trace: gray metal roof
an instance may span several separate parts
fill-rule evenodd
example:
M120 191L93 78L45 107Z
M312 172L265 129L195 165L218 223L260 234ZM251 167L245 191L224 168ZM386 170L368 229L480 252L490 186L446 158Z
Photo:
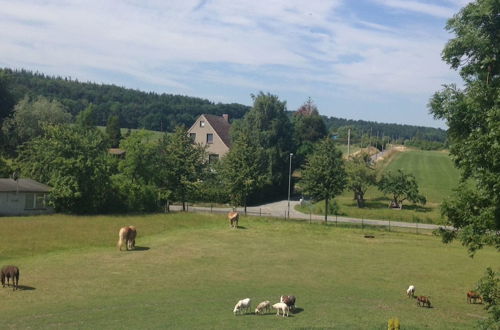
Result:
M8 178L0 178L0 192L17 192L15 191L22 192L48 192L52 189L50 186L40 183L31 179L18 179L17 182L15 180Z

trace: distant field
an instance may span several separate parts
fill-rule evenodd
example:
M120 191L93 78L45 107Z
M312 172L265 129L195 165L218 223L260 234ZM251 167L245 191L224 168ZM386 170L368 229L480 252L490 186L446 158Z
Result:
M351 217L371 219L385 219L399 221L434 223L441 223L441 219L439 207L444 198L448 197L459 182L459 174L448 154L442 151L418 151L413 150L397 153L384 164L379 164L384 171L402 169L415 175L420 191L427 199L427 204L423 206L412 205L411 202L405 202L402 210L388 209L389 198L385 196L375 187L370 188L365 196L367 200L365 209L358 209L351 191L346 191L340 196L336 200L340 207L340 214ZM323 213L323 201L312 208L313 213ZM309 212L309 208L298 208L305 213Z
M467 257L465 249L458 244L443 245L435 236L388 232L371 228L374 239L365 239L361 230L273 219L242 217L238 231L229 229L224 216L178 213L165 215L109 216L82 217L58 215L36 217L0 218L2 237L0 264L17 264L21 270L21 290L16 292L0 288L1 327L9 329L76 329L107 329L126 328L149 329L288 329L292 328L387 329L387 319L399 317L403 329L469 329L480 319L486 315L481 305L466 304L465 292L472 287L488 265L498 269L498 253L491 249L482 250L474 259ZM234 316L232 310L237 300L247 297L253 298L253 306L263 300L277 302L281 294L297 295L297 312L284 319L273 314ZM116 247L118 227L132 223L138 227L137 251L119 252ZM408 284L415 284L417 294L430 295L433 305L431 309L417 307L414 300L404 296Z
M151 139L152 140L157 140L161 139L165 132L154 131L150 130L140 129L131 129L131 132L139 131L143 131L142 130L147 132L150 133ZM128 131L128 129L126 128L121 128L121 133L123 137ZM105 131L107 127L103 126L97 126L101 131Z

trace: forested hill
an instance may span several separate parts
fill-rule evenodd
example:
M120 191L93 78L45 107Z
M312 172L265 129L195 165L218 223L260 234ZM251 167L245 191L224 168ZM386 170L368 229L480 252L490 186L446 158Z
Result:
M69 78L55 77L23 70L0 69L0 76L16 103L26 95L33 96L39 95L59 100L74 116L91 104L95 107L96 121L98 125L106 125L107 120L111 114L119 115L121 127L134 128L144 128L159 131L173 131L174 127L180 124L189 127L201 113L206 113L220 115L227 113L233 119L240 119L249 110L248 106L234 103L230 104L214 103L206 99L177 95L147 92L121 87L114 85L83 82ZM416 138L431 141L444 141L446 137L446 131L440 129L407 125L377 123L360 120L351 120L332 117L324 117L328 130L341 133L349 127L352 128L352 138L366 134L385 136L402 140Z
M178 125L182 124L189 127L201 113L207 113L220 115L224 113L235 119L243 117L250 107L239 104L230 104L214 103L208 100L194 97L140 91L112 85L82 82L68 78L54 77L23 70L0 69L0 75L6 80L6 84L10 92L14 97L16 102L26 95L33 96L40 95L59 100L74 116L84 109L90 104L94 104L96 116L97 125L106 125L107 120L111 114L117 114L120 119L121 127L134 128L143 128L160 131L172 131Z
M429 141L442 142L446 141L447 133L445 130L436 128L409 125L382 123L359 120L353 120L330 117L324 117L325 123L329 131L333 131L339 134L340 137L345 138L347 133L347 129L351 127L351 138L358 138L364 135L383 137L388 137L392 140L396 140L402 143L406 140L410 140L412 139Z

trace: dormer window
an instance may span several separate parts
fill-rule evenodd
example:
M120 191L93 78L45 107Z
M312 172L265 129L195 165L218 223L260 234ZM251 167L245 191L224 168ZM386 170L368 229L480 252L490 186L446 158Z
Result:
M204 127L205 125L205 121L201 120L200 121L200 127Z

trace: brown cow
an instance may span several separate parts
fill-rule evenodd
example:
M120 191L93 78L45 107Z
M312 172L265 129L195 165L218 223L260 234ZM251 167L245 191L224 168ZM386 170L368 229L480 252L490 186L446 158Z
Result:
M228 218L230 222L230 226L233 228L237 228L238 227L239 213L233 211L228 213Z
M431 308L431 303L429 297L423 296L418 296L417 299L417 306L421 306L423 307L427 305L428 308Z
M13 290L14 290L18 289L19 273L19 268L15 266L10 265L2 267L1 272L1 276L0 274L2 286L5 287L5 279L7 279L7 286L11 285L10 284L10 278L12 278L12 280Z
M472 303L476 304L478 299L482 305L483 302L482 297L481 298L480 294L474 291L471 291L467 292L467 301L469 304Z

